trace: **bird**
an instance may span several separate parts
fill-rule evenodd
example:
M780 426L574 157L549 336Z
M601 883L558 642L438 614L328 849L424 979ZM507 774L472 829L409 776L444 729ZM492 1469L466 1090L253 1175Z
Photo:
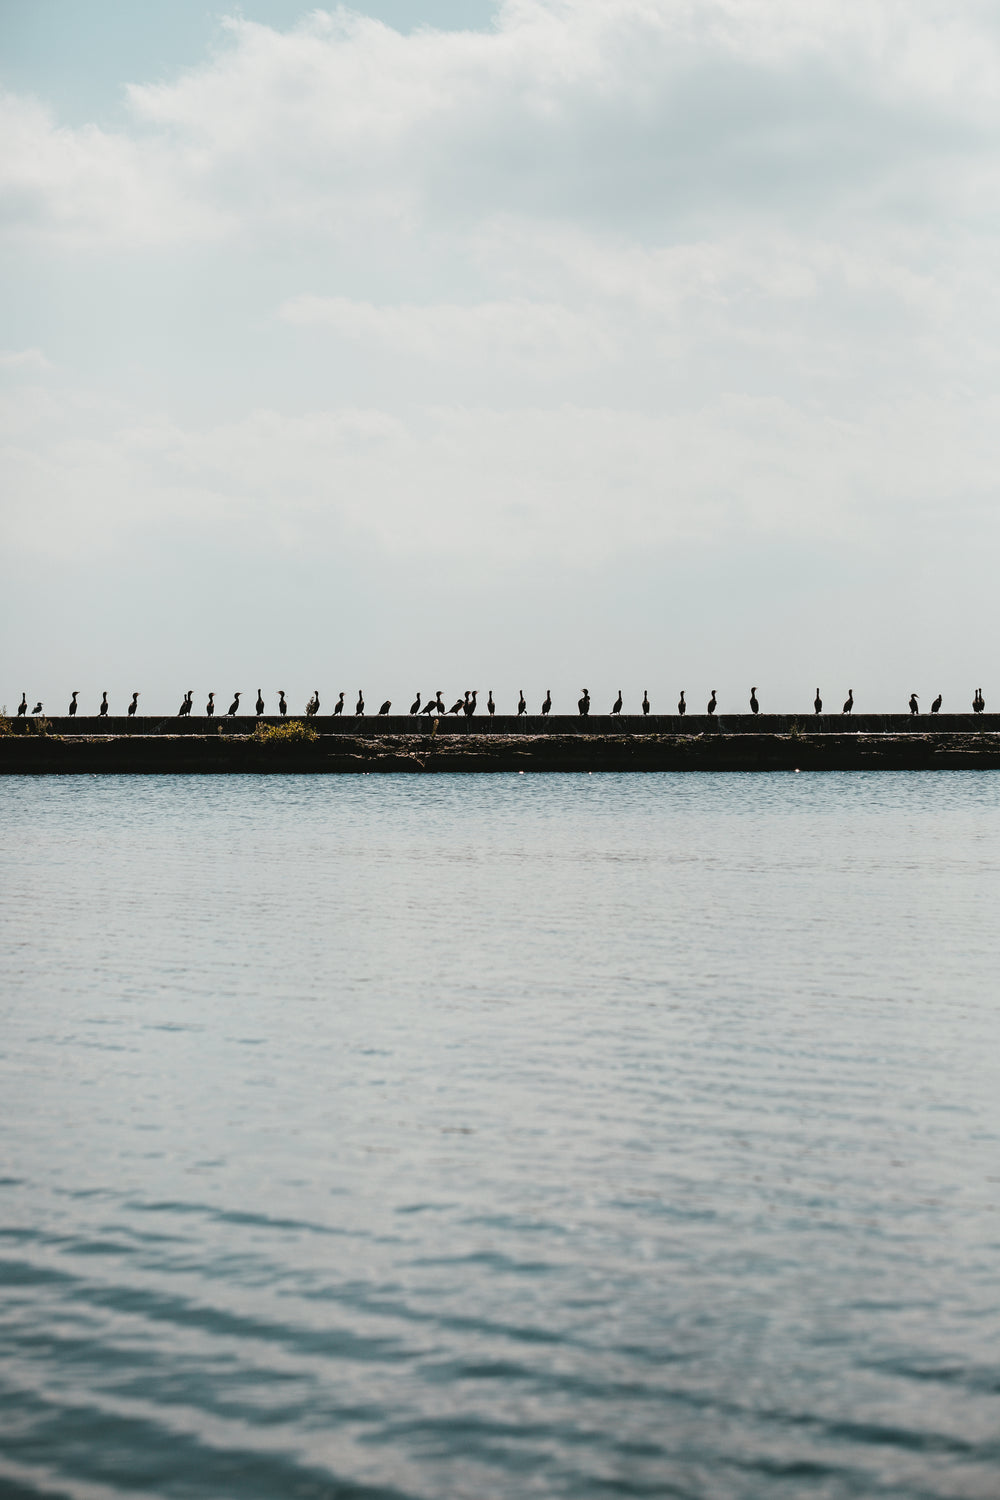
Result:
M355 716L364 716L365 712L365 705L363 695L363 690L359 690L358 698L355 711Z
M816 692L816 696L814 700L814 711L816 715L820 715L822 712L823 705L819 690L817 686Z
M759 703L756 697L756 687L751 687L749 704L752 715L757 715L759 712Z
M585 688L582 691L582 696L578 701L578 710L580 716L589 716L590 700L589 690Z
M43 706L40 699L35 705L31 712L33 716L43 714Z
M707 706L707 714L710 716L715 716L717 704L716 690L713 688L711 692L711 696Z
M496 708L492 693L492 689L490 689L488 693L487 704L487 712L491 717L495 715L495 708Z
M127 713L129 717L135 716L137 711L137 704L139 695L139 691L133 691L132 699L128 707Z
M279 713L282 717L287 715L287 703L284 689L279 691L279 701L278 703Z
M541 712L542 716L548 716L551 711L552 702L551 695L551 690L547 689L546 697L541 706Z
M985 710L985 700L982 694L981 688L976 688L973 703L973 709L975 713L980 714Z
M441 696L441 690L439 687L437 691L437 696L434 702L434 713L444 714L444 700Z
M467 695L467 700L464 709L465 715L470 718L475 715L477 707L477 700L478 690L472 690L471 695Z
M617 698L611 709L611 712L614 716L620 714L623 704L623 699L621 689L619 689Z
M193 697L193 690L188 690L185 694L181 705L178 711L178 716L190 716Z
M421 702L421 695L418 690L415 700L409 710L410 715L414 715L419 714Z
M466 692L463 698L456 701L451 708L447 710L448 715L456 715L463 710L465 703L468 698L468 692Z
M379 716L387 716L391 708L391 700L385 700L378 711Z
M99 709L99 716L107 716L109 709L108 700L106 691L104 691Z
M214 700L215 696L214 691L209 693L205 712L208 717L214 716L215 710Z
M912 716L919 714L918 697L917 693L911 693L909 700L909 710Z
M228 716L234 716L238 713L239 707L239 701L241 696L241 692L234 692L234 699L228 710Z
M320 704L319 694L317 689L307 703L306 710L307 716L315 716L318 712Z
M345 693L341 690L337 703L335 704L333 712L334 716L342 715L344 706Z
M642 701L642 711L644 715L648 715L650 711L650 705L648 697L648 690L644 688L644 693Z
M427 702L421 712L425 715L429 715L437 711L437 705L441 698L440 690L438 690L436 697L431 697Z
M265 706L260 687L258 689L258 693L255 706L256 716L260 718L264 713Z
M687 706L685 700L685 694L684 690L681 690L677 707L678 714L681 716L685 715Z
M940 710L943 699L940 693L933 701L931 705L931 714L937 714Z
M79 690L73 690L71 700L68 710L69 717L75 717L77 713L77 699Z
M853 693L853 688L849 688L848 696L844 703L842 711L843 713L848 715L852 713L854 704Z
M20 717L25 716L27 712L27 700L26 695L22 692L22 699L17 710L17 716Z
M519 689L519 699L518 703L517 716L522 716L527 714L527 704L523 693L523 689Z

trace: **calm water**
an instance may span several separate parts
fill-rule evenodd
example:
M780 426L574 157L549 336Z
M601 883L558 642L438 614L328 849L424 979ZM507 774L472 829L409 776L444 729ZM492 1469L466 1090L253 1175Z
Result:
M2 782L4 1024L0 1062L0 1497L20 1496L485 1500L531 1497L997 1497L1000 1493L1000 1009L997 999L1000 775L925 775L7 779Z

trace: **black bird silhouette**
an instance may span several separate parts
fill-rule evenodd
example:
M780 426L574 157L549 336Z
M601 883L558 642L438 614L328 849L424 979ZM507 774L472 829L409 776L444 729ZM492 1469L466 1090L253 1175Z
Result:
M355 716L364 716L365 712L365 705L363 695L363 690L359 690L358 698L355 711Z
M107 716L108 714L109 708L107 696L107 692L103 691L102 701L99 707L99 716Z
M463 698L456 701L451 708L447 710L448 715L456 715L463 710L465 703L468 698L468 692L466 692Z
M759 712L759 704L756 695L756 687L752 687L750 691L750 697L749 704L752 715L757 715Z
M279 713L282 717L287 715L287 703L284 689L279 691L279 701L278 703Z
M442 695L441 690L437 690L436 699L434 707L436 713L443 715L445 712L445 707Z
M22 699L17 709L17 717L25 716L27 712L27 700L26 695L22 692Z
M333 712L334 716L342 715L344 707L344 703L345 693L341 690L337 703L335 704Z
M77 713L77 699L79 690L73 690L71 700L68 710L69 716L74 717Z
M306 707L306 712L307 716L315 716L318 712L320 704L319 694L317 689L309 700Z
M684 690L681 690L677 707L678 714L681 716L685 715L687 706L685 700L685 695Z
M711 697L707 705L707 714L710 716L715 716L717 704L716 690L713 688L711 693Z
M193 696L193 690L188 690L185 694L182 703L178 712L178 716L189 716L191 712Z
M494 716L495 712L495 703L492 694L491 688L488 693L487 704L487 711L490 716Z
M241 696L241 692L234 692L234 699L228 710L228 716L234 716L238 713L239 707L239 701Z
M132 699L128 707L127 714L130 718L131 717L136 715L139 692L135 691L133 694Z
M518 703L517 716L522 716L527 714L527 704L523 693L523 689L519 689L519 699Z
M548 716L551 711L552 702L551 695L551 690L547 689L546 697L541 706L541 712L542 716Z
M414 715L419 714L421 702L421 694L418 692L414 701L409 710L410 715Z
M214 716L215 710L214 700L215 696L214 691L209 693L205 712L208 717Z
M582 696L578 701L578 711L580 716L589 716L590 704L590 699L589 690L585 688L582 691Z
M256 715L258 717L262 716L264 713L265 706L260 687L258 689L258 693L255 705Z
M940 693L933 701L931 705L931 714L937 714L940 710L943 699Z
M42 714L43 710L43 706L40 699L35 705L31 712L32 712L32 716Z
M644 688L644 693L642 703L642 711L644 715L648 715L650 711L650 705L648 697L648 690Z
M388 715L391 708L391 700L385 700L378 711L379 716L384 716Z
M918 695L912 692L909 699L909 710L912 716L919 714Z
M623 703L622 691L619 689L617 698L611 709L611 713L614 715L620 714Z
M853 693L853 688L849 688L848 697L845 701L842 710L843 714L852 714L854 704Z
M980 714L985 710L985 700L983 696L981 688L976 688L975 695L973 701L973 709L975 713Z
M471 695L466 695L467 700L464 707L465 715L470 718L475 715L477 707L477 700L478 690L472 690Z
M435 697L433 695L427 702L421 712L425 715L429 715L437 711L437 700L440 700L441 694L439 689Z
M822 713L823 704L818 687L816 691L816 696L814 700L814 711L817 716Z

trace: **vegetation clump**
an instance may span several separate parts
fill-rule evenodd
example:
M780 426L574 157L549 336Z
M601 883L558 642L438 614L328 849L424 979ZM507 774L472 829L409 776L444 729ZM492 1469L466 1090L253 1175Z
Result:
M318 731L311 725L301 720L293 719L277 725L258 724L250 737L254 742L268 744L298 742L314 742L319 738Z

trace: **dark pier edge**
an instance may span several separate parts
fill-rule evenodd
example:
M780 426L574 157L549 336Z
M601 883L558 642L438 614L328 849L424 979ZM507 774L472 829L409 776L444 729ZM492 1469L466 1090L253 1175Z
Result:
M6 720L0 739L0 774L227 774L426 772L776 771L1000 769L1000 714L967 715L778 715L662 716L480 716L465 718L317 716L305 721L318 736L312 740L263 743L253 737L255 726L293 722L276 718L70 718Z

